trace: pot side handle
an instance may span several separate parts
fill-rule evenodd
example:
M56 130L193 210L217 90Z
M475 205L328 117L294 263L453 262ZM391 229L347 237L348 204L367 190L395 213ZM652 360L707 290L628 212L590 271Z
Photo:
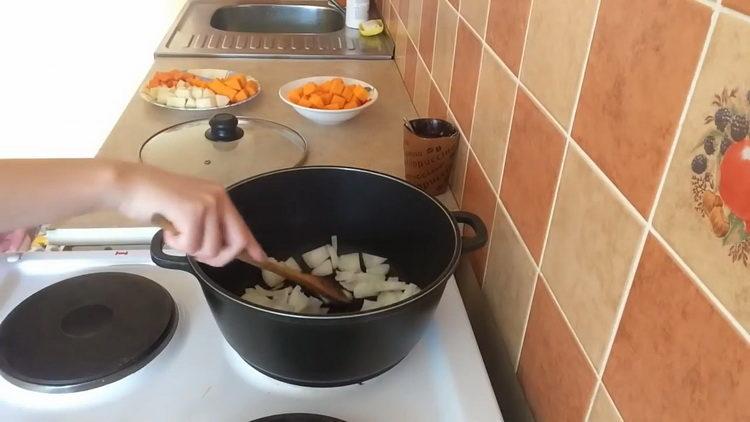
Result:
M163 249L164 245L163 230L159 230L152 239L150 247L150 254L153 262L160 267L170 269L180 270L188 272L192 272L187 257L170 255L164 253Z
M454 211L452 214L456 221L467 225L471 227L475 234L473 237L462 236L462 253L470 252L481 248L488 242L488 235L486 227L480 217L472 213L463 211Z

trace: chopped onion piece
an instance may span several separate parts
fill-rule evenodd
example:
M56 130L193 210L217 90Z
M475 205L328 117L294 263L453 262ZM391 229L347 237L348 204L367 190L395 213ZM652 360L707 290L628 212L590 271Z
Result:
M311 268L316 268L326 260L329 259L329 255L326 246L323 246L307 252L302 255L302 257L306 264Z
M420 291L420 288L416 285L412 283L409 283L404 290L399 299L399 301L404 300L416 294Z
M386 281L400 281L398 277L396 276L391 276L386 279Z
M284 281L284 277L270 271L266 270L261 270L261 274L264 281L268 286L272 288L278 286ZM278 263L276 259L269 257L268 260Z
M382 306L376 301L369 300L365 299L362 304L361 311L366 311L368 310L377 308Z
M354 275L354 280L358 281L367 282L381 282L385 281L385 275L381 274L365 273L358 273Z
M396 291L403 290L406 286L406 284L401 282L375 281L359 281L354 286L352 291L355 298L364 298L374 296L383 291Z
M355 275L357 275L353 272L347 271L336 271L336 273L335 280L341 282L350 282L355 280Z
M297 262L293 257L289 257L284 263L287 267L294 269L301 272L302 270L300 266Z
M331 244L335 252L338 254L338 247L337 236L335 235L331 237Z
M305 295L301 290L300 286L295 286L289 296L289 304L292 312L301 312L308 306L310 298Z
M387 306L400 301L403 293L398 291L389 291L387 292L381 292L377 298L377 302L379 306Z
M331 275L333 272L333 268L332 263L330 259L325 260L323 263L316 267L311 271L311 274L318 276L324 276Z
M353 253L349 254L342 255L338 257L338 269L345 271L357 272L361 272L360 262L359 257L359 253Z
M386 275L390 269L390 265L388 264L381 264L373 266L367 267L366 272L368 273L375 274L379 274Z
M379 265L383 263L387 260L387 258L381 257L374 255L373 255L365 253L362 254L365 267L368 268L373 267Z
M260 305L271 307L273 304L272 300L267 297L259 292L253 289L247 289L245 293L240 298L246 301Z
M332 264L332 268L338 268L338 257L336 249L332 246L330 245L326 245L327 251L330 257L331 262Z

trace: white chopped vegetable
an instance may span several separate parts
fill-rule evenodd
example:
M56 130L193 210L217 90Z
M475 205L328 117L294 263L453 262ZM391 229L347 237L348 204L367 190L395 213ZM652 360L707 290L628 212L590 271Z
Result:
M190 98L190 90L186 88L182 87L178 87L180 88L175 89L174 93L176 97L183 98Z
M261 270L261 274L264 281L268 286L272 288L278 286L284 281L284 277L270 271L266 270ZM269 257L268 260L278 263L276 259Z
M416 294L420 291L420 288L416 285L412 283L409 283L404 290L400 298L399 297L399 301L404 300Z
M151 98L155 99L157 98L160 91L159 87L154 87L150 88L148 93Z
M381 306L387 306L394 303L399 302L403 293L399 291L388 291L386 292L382 292L378 295L377 299L377 303Z
M359 281L354 286L352 291L355 298L364 298L373 296L384 291L392 291L403 290L406 286L406 284L401 282L373 281Z
M189 108L196 108L196 100L192 98L187 98L186 103L186 107Z
M371 309L375 309L382 306L377 301L369 300L365 299L362 304L361 311L366 311Z
M390 269L390 265L388 264L381 264L373 266L367 267L366 272L368 273L375 274L379 274L386 275Z
M324 276L331 275L333 272L333 268L332 263L330 259L327 259L321 264L314 268L311 272L311 274L318 276Z
M203 98L203 89L199 87L194 87L192 88L191 89L191 96L195 99Z
M176 88L179 89L185 88L189 86L182 80L179 80L176 85Z
M222 95L216 95L215 98L216 103L218 107L223 107L229 104L230 98L226 96Z
M334 247L330 245L326 245L326 248L330 257L330 258L333 268L337 268L338 266L338 257L337 252Z
M361 270L359 257L359 253L352 253L350 254L340 255L338 258L338 269L343 271L360 272Z
M305 263L311 268L316 268L329 258L330 256L325 246L322 246L302 254L302 257Z
M269 307L273 307L273 301L267 297L256 290L252 289L247 289L241 297L243 300L260 305Z
M396 276L391 276L386 279L386 281L400 281L398 277Z
M160 104L166 105L169 99L174 97L174 95L171 91L167 90L160 89L158 93L156 101Z
M196 107L200 109L201 108L209 108L214 107L214 102L212 97L203 97L205 98L196 99Z
M186 98L182 98L174 96L168 98L167 101L166 105L172 107L185 108L186 100Z
M309 298L302 292L300 286L295 286L289 296L289 306L293 312L300 312L304 310L308 306L309 302Z
M335 252L338 253L338 244L337 239L338 239L336 235L335 235L331 237L331 244Z
M381 257L374 255L363 253L362 255L364 263L366 268L370 268L384 263L387 259L388 258Z
M301 267L299 265L296 260L292 257L290 257L283 263L288 267L294 269L298 271L302 271Z
M367 282L381 282L386 280L385 275L381 274L365 273L357 273L354 277L355 282L356 281Z
M211 90L208 88L204 88L202 98L211 98L215 97L216 94Z
M337 271L336 273L335 280L341 282L350 282L355 281L355 274L354 272L344 271Z

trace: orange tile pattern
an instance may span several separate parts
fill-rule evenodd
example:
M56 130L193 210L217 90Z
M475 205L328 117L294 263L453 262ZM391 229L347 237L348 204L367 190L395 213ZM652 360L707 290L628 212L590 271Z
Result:
M462 137L449 183L461 209L477 213L488 226L490 245L467 256L485 299L467 304L487 308L470 314L492 317L496 328L479 333L506 347L516 378L493 380L500 385L519 381L536 420L750 420L750 318L747 276L750 265L750 237L743 241L742 221L731 221L733 238L726 243L716 238L707 215L700 215L704 191L718 191L712 180L690 178L705 171L698 155L709 156L708 172L714 173L722 136L739 143L750 117L750 80L746 68L750 60L748 44L750 0L376 0L392 33L396 34L398 69L420 115L445 119L457 125ZM712 131L713 143L702 145L708 129L718 126L705 118L730 102L732 109L724 134ZM490 366L497 367L500 357L484 355ZM510 409L507 414L524 414L524 410ZM713 96L726 90L727 98Z

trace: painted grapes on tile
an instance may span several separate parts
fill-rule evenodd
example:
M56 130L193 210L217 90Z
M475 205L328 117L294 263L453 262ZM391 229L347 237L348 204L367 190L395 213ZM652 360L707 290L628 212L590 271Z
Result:
M728 255L733 262L747 267L750 259L750 139L748 135L750 128L750 87L732 87L715 94L709 112L705 117L705 133L696 143L690 165L692 171L691 184L692 194L695 211L706 220L706 225L727 249Z

